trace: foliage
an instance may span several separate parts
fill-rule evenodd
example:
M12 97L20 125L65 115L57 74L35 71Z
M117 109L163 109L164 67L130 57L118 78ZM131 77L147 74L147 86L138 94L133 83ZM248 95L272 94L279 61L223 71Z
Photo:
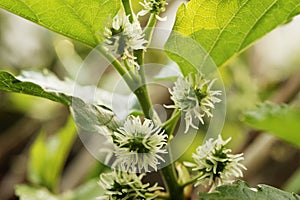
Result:
M121 171L127 169L148 171L147 163L156 171L160 162L172 161L172 155L159 155L168 153L168 146L176 135L175 131L181 117L185 117L185 131L188 135L191 129L200 129L210 125L207 119L215 116L213 111L222 100L214 96L224 95L221 90L211 90L215 79L210 79L220 66L226 65L230 59L236 56L260 38L279 26L289 21L300 12L300 0L294 0L192 0L181 5L178 9L173 30L165 46L165 50L171 59L177 63L184 77L179 77L173 89L170 93L175 106L169 105L165 108L175 108L170 118L163 123L152 112L152 104L148 92L144 66L144 56L152 38L152 34L157 20L165 20L159 16L166 8L167 2L163 0L146 0L139 2L144 9L136 15L131 8L133 1L127 0L113 0L109 1L87 0L65 1L55 0L1 0L0 7L47 28L98 50L120 74L127 85L138 100L143 112L133 118L130 114L124 124L115 114L110 107L97 101L90 102L83 96L77 96L68 90L52 90L35 81L23 81L7 72L0 70L0 90L27 94L51 100L68 106L78 127L86 131L101 134L107 139L106 144L117 147L106 157L122 160L111 165ZM29 165L29 181L36 186L22 185L17 186L16 193L21 200L38 199L69 200L76 199L93 199L102 192L107 197L116 196L125 199L140 193L143 198L152 199L158 196L171 199L184 199L184 188L189 185L214 186L217 180L220 185L227 181L223 178L241 177L244 165L237 163L243 159L243 154L228 154L232 151L224 147L228 141L210 139L207 144L198 147L199 159L194 159L200 167L191 169L202 173L192 177L192 173L179 163L176 170L172 162L161 170L167 193L160 193L160 187L149 187L150 183L142 183L143 171L138 178L129 179L136 174L108 173L101 174L101 177L109 177L107 184L114 186L97 190L97 185L94 179L69 193L51 194L59 191L59 181L65 163L76 136L74 123L70 118L65 127L48 140L42 131L31 147ZM286 105L261 104L256 111L247 112L244 120L252 127L270 132L283 139L300 146L300 138L297 133L300 111ZM216 192L210 193L200 192L200 199L300 199L298 195L291 194L266 185L260 185L257 189L251 188L244 182L239 181L233 185L226 185L218 187ZM139 16L150 15L143 31ZM139 157L140 152L147 161L145 164ZM209 178L209 184L203 182L196 180ZM54 77L57 83L67 84L67 81L61 81ZM134 193L129 197L126 191ZM120 175L121 185L116 174ZM194 124L194 120L198 120L199 124ZM120 59L115 56L120 53ZM122 191L117 190L122 186ZM229 170L225 170L228 165Z
M38 200L42 199L53 200L70 200L67 198L61 198L57 197L49 192L46 188L37 188L31 187L27 185L18 185L16 188L16 195L20 197L20 200Z
M22 82L17 79L12 75L9 73L4 71L0 71L0 89L5 91L21 93L27 94L35 96L41 97L57 102L67 105L71 104L70 98L64 95L59 93L47 92L40 86L30 82Z
M257 188L250 188L245 182L241 181L237 181L237 183L232 185L225 185L217 187L216 192L210 193L200 193L200 199L203 200L257 200L275 200L273 199L280 200L299 200L300 196L298 195L289 193L267 185L260 185L259 184Z
M44 186L56 192L59 181L60 176L70 150L77 135L74 122L71 117L64 128L60 130L57 134L48 139L44 138L46 137L45 133L41 132L36 140L32 146L31 145L29 164L29 171L28 173L30 181L34 184Z
M97 183L97 180L93 179L92 179L87 182L83 184L79 187L73 190L74 191L69 191L65 193L59 194L59 195L51 193L47 188L41 187L36 187L28 185L23 184L21 185L17 185L15 191L16 195L21 199L19 200L39 200L43 199L48 200L95 200L95 198L101 195L103 195L103 191L99 187Z
M120 1L118 0L103 1L93 0L68 1L52 0L45 0L41 1L31 0L22 1L16 0L2 0L0 3L0 7L45 27L51 30L59 33L94 47L98 45L100 35L103 31L109 16L114 16L120 8Z
M77 123L81 128L91 131L95 131L98 127L105 126L113 130L114 130L119 122L117 120L113 112L105 106L95 105L86 102L76 97L67 96L70 94L65 94L58 92L50 92L38 85L34 83L28 81L24 82L17 79L9 73L4 71L0 71L0 89L6 91L21 93L27 94L40 97L51 100L57 102L62 103L71 107L74 114L75 119Z
M299 122L300 114L300 109L291 107L285 104L278 105L268 102L258 105L257 110L248 111L245 115L244 119L247 124L256 129L269 132L274 135L282 139L287 141L300 147L300 137L299 132L300 126Z
M186 4L182 4L177 11L176 21L173 30L177 32L171 36L167 45L167 48L172 59L176 61L179 65L184 74L192 68L202 69L208 65L212 65L211 58L217 67L226 65L229 60L241 52L254 42L278 26L283 24L289 21L300 12L300 2L296 0L287 1L283 0L269 0L265 1L253 0L210 1L206 0L194 0Z

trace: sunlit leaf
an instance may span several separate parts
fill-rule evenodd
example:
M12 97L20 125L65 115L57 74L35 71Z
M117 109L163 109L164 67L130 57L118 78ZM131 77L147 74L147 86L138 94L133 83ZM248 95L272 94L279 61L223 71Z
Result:
M256 110L253 110L246 113L244 119L245 122L252 127L259 130L266 131L276 136L293 144L300 146L300 133L299 135L300 125L299 121L300 119L300 108L293 108L288 106L284 104L278 105L268 102L263 104L260 104Z
M192 65L197 68L201 68L205 65L210 63L211 58L218 67L223 65L233 57L241 52L258 39L274 29L278 26L287 22L300 12L300 0L263 0L265 1L258 0L192 0L187 3L181 5L178 10L175 24L173 30L177 32L171 36L167 44L167 49L172 59L181 65L181 69L186 67L190 69ZM188 37L196 42L194 44L183 37ZM198 62L187 62L193 60ZM187 41L189 45L184 45ZM198 50L196 44L199 45Z
M217 188L215 192L209 193L200 193L200 200L276 200L299 200L300 198L298 195L286 192L270 186L264 185L260 185L259 184L257 188L250 188L246 183L242 181L238 181L236 184L228 185L224 185Z
M138 108L136 99L132 99L130 95L125 95L112 92L99 88L94 85L80 85L75 81L67 77L61 80L53 73L47 70L41 71L22 71L20 75L15 78L24 82L29 82L34 83L40 86L47 92L52 92L68 96L73 97L72 106L74 106L77 101L75 103L74 99L78 98L82 100L87 103L104 106L108 108L113 108L113 112L117 114L119 118L125 119L127 116L130 110L124 110L124 105L128 104L128 109ZM117 104L115 102L117 98Z
M98 38L102 35L108 19L114 16L120 7L120 1L118 0L101 1L97 0L25 0L0 0L0 7L45 27L51 30L82 42L93 47L98 45Z
M1 90L20 93L27 94L34 96L42 97L56 102L62 103L66 105L70 105L71 102L70 98L60 93L48 92L47 92L41 87L40 86L30 82L23 82L17 79L12 75L9 73L4 71L0 71L0 90Z
M57 188L59 179L66 160L73 143L77 135L75 125L72 119L69 119L65 127L49 138L46 138L46 136L42 131L32 146L30 151L29 168L29 178L32 183L46 187L54 192Z
M99 104L105 98L101 98L103 95L107 98L114 98L111 94L103 90L97 90L93 87L86 87L76 86L77 92L74 94L74 82L58 80L53 74L49 74L49 76L45 76L38 73L29 73L34 76L28 77L20 76L18 79L9 73L4 71L0 71L0 90L27 94L44 98L70 106L75 118L76 124L83 129L94 132L99 130L100 127L104 127L113 130L118 129L119 121L114 112L107 107ZM93 91L96 90L96 96L99 101L94 103L88 103L93 96L89 91ZM114 97L118 97L120 102L125 102L126 98L120 95L115 95ZM75 97L70 95L78 95ZM41 86L36 84L36 83L41 84ZM25 81L20 81L19 79L23 80ZM84 97L84 100L80 99Z

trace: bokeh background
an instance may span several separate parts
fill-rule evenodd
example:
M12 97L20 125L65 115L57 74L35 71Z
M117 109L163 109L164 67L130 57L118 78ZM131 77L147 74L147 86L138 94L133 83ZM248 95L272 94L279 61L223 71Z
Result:
M257 42L253 46L231 61L227 66L220 69L226 90L227 102L227 111L223 134L223 138L232 137L230 146L236 153L245 152L245 164L248 168L243 179L253 186L262 183L267 184L293 192L300 192L300 153L299 149L266 133L255 131L242 122L243 113L250 109L255 108L258 103L268 100L276 103L285 102L299 107L300 71L300 17L296 17L293 21L276 29ZM0 200L16 199L14 192L15 185L28 182L28 161L31 146L42 130L48 135L52 135L62 128L69 118L70 113L67 107L40 98L0 91ZM46 68L61 78L67 77L75 78L82 62L89 53L91 49L77 42L64 37L0 9L0 70L6 70L14 74L19 74L21 70L42 70ZM77 187L90 180L95 180L106 167L93 158L77 138L68 157L60 183L60 191L67 191ZM152 87L150 93L155 104L170 104L170 100L166 88L158 88ZM168 10L162 15L168 15L168 22L159 22L158 27L171 28L173 23L176 9L182 0L169 1ZM100 84L102 88L110 89L118 76L113 69L108 68ZM150 51L147 54L147 62L154 62L164 64L168 62L167 57L158 52ZM184 154L181 160L189 160L190 155L197 146L202 143L203 135L199 133L189 151ZM95 67L81 75L87 78L82 80L84 85L99 77L93 77L93 70L97 70L97 63L94 63ZM157 175L153 175L147 179L156 180ZM150 73L157 73L157 69ZM156 37L161 40L161 35ZM138 5L134 5L137 10Z

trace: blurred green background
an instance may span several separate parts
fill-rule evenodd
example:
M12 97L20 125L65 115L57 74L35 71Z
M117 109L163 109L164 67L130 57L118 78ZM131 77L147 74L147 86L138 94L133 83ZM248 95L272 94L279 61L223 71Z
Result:
M298 148L281 140L274 139L269 135L253 130L243 122L243 115L247 110L255 109L257 104L266 100L289 103L295 107L299 106L298 83L300 76L300 18L296 17L291 23L278 28L266 36L245 52L231 61L227 66L220 69L226 91L227 110L226 119L223 131L223 138L232 137L230 146L236 153L245 152L245 163L248 168L244 179L252 185L263 183L295 192L300 192L299 170L300 162L300 153ZM67 122L70 114L67 107L40 98L0 91L0 199L17 199L14 195L14 187L18 184L33 181L30 177L29 155L35 140L40 136L42 130L46 138L57 134ZM75 78L82 62L91 50L87 47L75 41L70 40L0 9L0 69L17 74L22 70L41 70L45 68L53 72L61 78L68 77ZM86 183L84 188L77 191L84 193L84 191L94 191L94 193L88 192L93 197L98 195L98 187L94 184L90 184L89 180L97 180L98 174L106 168L89 154L79 139L75 138L69 153L66 152L66 161L59 184L58 191L67 191ZM151 96L155 104L171 104L166 88L150 87ZM102 88L109 89L115 83L118 76L112 68L108 68L100 82ZM177 7L181 1L169 1L169 10L163 15L168 15L168 22L159 22L158 27L172 27L173 17ZM168 58L160 52L148 51L146 59L148 63L154 63L168 64ZM202 144L204 136L200 131L189 149L179 160L190 160L190 156L197 146ZM83 85L98 80L93 75L98 66L96 62L85 74L80 75L87 78L82 80ZM148 178L153 182L157 180L158 175L154 174ZM161 68L155 68L148 73L156 74ZM34 159L42 159L43 155L40 151ZM58 149L53 149L53 153L59 153ZM160 35L153 39L162 39ZM42 170L52 166L43 166ZM72 128L68 127L74 132L74 123Z

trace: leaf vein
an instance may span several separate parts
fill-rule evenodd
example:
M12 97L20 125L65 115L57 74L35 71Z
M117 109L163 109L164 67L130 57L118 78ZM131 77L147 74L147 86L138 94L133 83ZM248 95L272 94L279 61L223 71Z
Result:
M30 6L27 4L22 0L16 0L19 1L21 3L31 11L35 17L37 21L41 21L39 19L39 15L38 17L37 13L35 13L31 6Z
M253 31L253 29L262 19L269 10L273 8L273 6L275 6L278 1L276 0L257 18L254 24L250 27L245 35L241 41L239 47L235 50L237 51L241 50L241 48L243 45L248 36L250 35L251 31Z
M209 50L208 50L206 55L205 55L203 60L201 64L201 66L205 63L212 51L216 46L219 42L221 37L223 34L225 29L228 28L229 24L231 23L233 19L235 19L240 12L242 8L247 5L247 2L248 4L250 0L246 0L237 10L234 14L228 21L225 25L220 31L216 39Z
M96 33L96 29L95 31L92 26L84 20L83 19L81 15L80 17L80 14L76 12L72 6L64 0L61 1L71 10L71 11L79 20L80 21L87 27L92 34L95 40L97 41L97 37L96 39L94 35Z

